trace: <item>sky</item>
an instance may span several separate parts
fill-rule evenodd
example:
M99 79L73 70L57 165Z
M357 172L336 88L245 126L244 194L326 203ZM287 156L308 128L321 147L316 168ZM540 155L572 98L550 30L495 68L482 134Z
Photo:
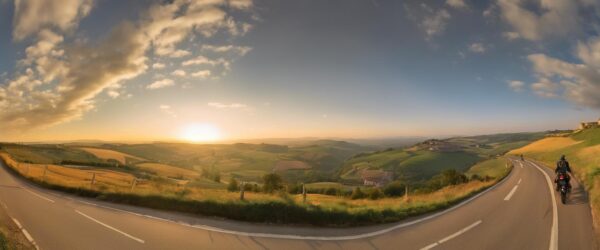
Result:
M0 0L0 141L34 141L91 139L106 140L169 140L212 141L259 138L321 137L350 138L465 135L575 128L580 121L594 121L600 117L600 2L593 0L453 0L420 1L380 0L315 0L293 1L265 0L200 0L144 1L78 0L18 1Z

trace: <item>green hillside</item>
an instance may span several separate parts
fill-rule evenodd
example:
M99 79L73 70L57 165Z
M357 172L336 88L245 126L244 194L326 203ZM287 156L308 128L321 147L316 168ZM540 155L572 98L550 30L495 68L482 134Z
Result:
M346 162L339 172L342 180L355 182L360 181L361 170L373 170L380 169L394 173L395 179L412 182L420 182L428 179L444 170L453 169L464 172L476 163L505 153L512 149L517 148L544 137L544 132L538 133L520 133L487 135L467 137L457 137L441 140L428 140L405 149L390 149L369 153L361 153Z

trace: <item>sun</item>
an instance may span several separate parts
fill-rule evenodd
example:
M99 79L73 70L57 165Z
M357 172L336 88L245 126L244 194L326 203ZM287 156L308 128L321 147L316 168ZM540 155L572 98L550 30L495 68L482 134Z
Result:
M221 136L219 129L215 125L210 124L201 123L203 124L190 124L186 126L182 129L181 136L180 134L181 139L192 142L207 142L219 140Z

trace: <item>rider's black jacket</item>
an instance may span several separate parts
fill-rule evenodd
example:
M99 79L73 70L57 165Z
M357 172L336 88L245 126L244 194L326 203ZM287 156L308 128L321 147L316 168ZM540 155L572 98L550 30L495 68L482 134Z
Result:
M565 160L561 160L557 162L557 166L555 170L555 173L564 173L568 172L571 173L571 170L568 161Z

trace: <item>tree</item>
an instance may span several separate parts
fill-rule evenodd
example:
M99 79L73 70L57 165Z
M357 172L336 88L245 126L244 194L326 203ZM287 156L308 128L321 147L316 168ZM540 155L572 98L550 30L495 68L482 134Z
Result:
M237 180L233 178L231 178L228 185L227 190L231 192L234 192L239 190L239 186Z
M277 174L275 173L271 173L263 176L263 191L267 193L271 193L275 191L279 190L283 188L282 182L283 182L281 177Z
M356 187L353 191L351 195L351 199L361 199L365 198L366 195L365 194L360 188L361 187Z
M394 181L385 186L383 192L386 196L393 197L398 197L404 195L406 189L405 184L399 181Z

